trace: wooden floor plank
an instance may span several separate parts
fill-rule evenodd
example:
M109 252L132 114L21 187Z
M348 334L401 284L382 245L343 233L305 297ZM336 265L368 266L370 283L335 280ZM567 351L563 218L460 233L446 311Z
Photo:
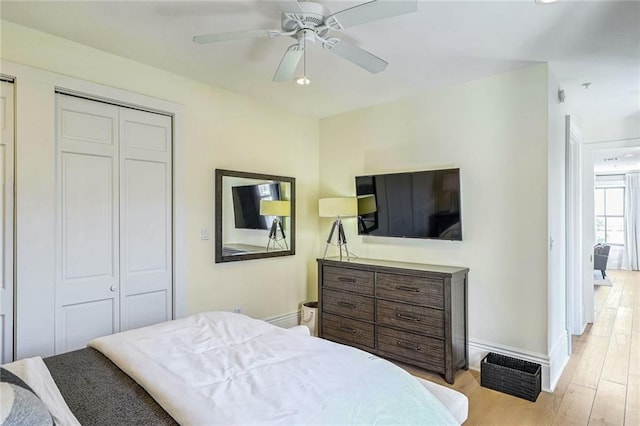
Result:
M628 373L631 375L636 375L640 376L640 333L634 333L631 338L630 356L629 365L629 369Z
M574 358L574 357L579 358L581 357L584 351L585 346L585 341L581 341L576 339L572 339L572 353L571 357Z
M601 312L605 306L611 287L603 286L596 286L594 292L594 308L595 314L594 319L597 321Z
M640 375L630 375L627 386L626 408L625 413L625 425L631 426L636 425L640 425Z
M609 346L607 352L601 375L601 379L626 385L629 372L629 367L631 340L631 336L623 334L613 334L609 342Z
M632 329L634 312L634 308L623 307L619 307L616 312L616 316L613 328L613 333L618 334L624 334L629 335L632 333Z
M620 306L623 307L633 308L635 304L636 300L636 284L631 279L629 283L625 281L620 303Z
M496 418L494 424L499 421L503 424L524 425L538 426L539 425L551 425L555 415L559 409L562 399L556 397L551 394L542 392L535 403L518 398L509 404L505 404L499 418Z
M606 380L602 380L599 384L594 401L589 422L588 424L593 426L602 425L624 425L625 408L626 390L626 386L616 383L610 382Z
M621 296L622 298L623 287L620 285L615 285L615 283L609 292L607 299L605 303L605 308L609 308L616 309L620 306Z
M634 308L634 315L632 329L632 333L635 333L640 334L640 305L639 305L635 307Z
M598 336L610 336L613 330L617 314L617 308L612 308L608 307L603 309L601 313L593 327L591 331L591 335Z
M570 384L562 400L561 404L557 413L553 420L553 425L587 425L588 423L593 403L595 398L596 390L575 384Z
M606 336L592 335L585 349L573 378L572 383L577 384L595 389L600 381L600 377L608 348L610 337Z

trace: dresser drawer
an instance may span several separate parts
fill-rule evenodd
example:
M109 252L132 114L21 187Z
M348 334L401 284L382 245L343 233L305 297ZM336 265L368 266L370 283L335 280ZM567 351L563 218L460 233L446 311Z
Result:
M324 266L323 271L322 284L324 288L330 288L355 292L368 295L374 295L374 276L373 272L330 266Z
M322 337L334 341L351 345L358 345L373 349L374 347L374 326L371 324L326 313L322 313Z
M376 300L376 320L378 324L386 325L404 329L442 339L444 338L444 311L432 308L410 305L382 300Z
M374 321L374 302L372 298L349 293L340 292L326 288L323 292L323 299L322 308L324 312L330 312L372 322Z
M444 357L445 353L443 341L411 333L394 330L379 326L377 329L378 349L386 355L391 358L416 364L428 369L441 373L445 373Z
M382 273L378 273L376 291L376 296L389 299L408 302L410 303L443 309L444 307L444 285L442 280L404 275Z

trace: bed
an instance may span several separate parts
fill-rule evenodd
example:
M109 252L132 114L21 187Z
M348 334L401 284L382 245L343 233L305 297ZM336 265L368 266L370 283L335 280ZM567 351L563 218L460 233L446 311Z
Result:
M57 424L89 424L93 425L138 424L171 425L180 424L461 424L467 417L468 403L465 396L451 389L416 378L394 364L363 351L310 336L303 326L287 330L243 315L224 312L207 312L164 323L107 336L91 341L88 348L43 359L33 358L5 365L3 370L22 379L44 403Z

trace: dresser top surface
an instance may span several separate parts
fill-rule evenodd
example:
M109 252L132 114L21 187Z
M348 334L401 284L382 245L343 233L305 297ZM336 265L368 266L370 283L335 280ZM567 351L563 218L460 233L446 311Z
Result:
M442 273L447 274L454 274L468 272L469 268L464 267L440 265L434 265L418 263L393 261L374 259L359 258L348 261L344 259L340 261L339 257L328 257L323 259L319 257L318 262L322 262L334 266L352 266L356 267L360 265L365 266L372 266L404 269L428 272Z

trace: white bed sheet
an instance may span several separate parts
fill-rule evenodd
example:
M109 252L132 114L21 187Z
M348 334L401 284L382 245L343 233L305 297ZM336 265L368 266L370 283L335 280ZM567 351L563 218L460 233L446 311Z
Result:
M149 392L162 407L181 424L397 424L459 424L437 398L416 379L404 370L387 361L363 351L284 329L242 315L223 312L209 312L93 340L90 345L103 353Z
M468 419L468 400L467 396L453 389L426 380L419 377L416 377L421 383L424 386L442 403L453 416L460 425Z

